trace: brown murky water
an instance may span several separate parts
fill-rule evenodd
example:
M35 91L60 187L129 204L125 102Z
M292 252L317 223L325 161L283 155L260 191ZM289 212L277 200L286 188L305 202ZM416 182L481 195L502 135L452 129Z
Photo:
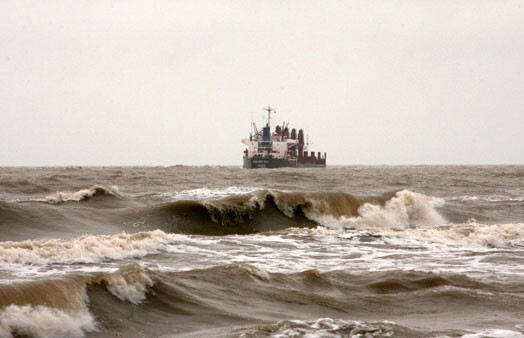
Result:
M244 170L234 167L176 167L0 168L0 337L21 336L50 337L87 337L230 336L257 337L338 336L375 337L524 337L524 166L366 166L305 169Z

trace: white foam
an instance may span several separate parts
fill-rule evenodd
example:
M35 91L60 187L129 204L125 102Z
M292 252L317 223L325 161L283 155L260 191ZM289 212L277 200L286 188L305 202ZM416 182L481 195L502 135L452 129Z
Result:
M359 321L352 321L339 319L321 318L314 321L288 320L279 321L275 326L275 332L270 336L279 338L290 337L340 337L341 335L353 337L391 337L394 333L392 326L394 323L389 321L379 322L371 322L367 323Z
M186 239L187 236L175 234L168 234L160 230L132 234L102 235L85 235L72 240L57 240L41 241L29 240L18 242L0 242L0 262L7 264L22 264L43 265L57 263L90 263L136 257L141 257L159 252L165 249L167 245L181 239Z
M97 327L95 320L87 310L84 310L74 313L67 312L44 306L37 306L33 307L28 305L22 306L14 305L10 305L0 311L0 337L13 337L13 332L18 336L43 337L41 338L62 337L84 337L85 333L95 331Z
M225 188L218 188L212 189L204 188L185 190L179 192L171 193L166 193L165 196L170 197L174 200L189 199L205 199L225 197L229 196L238 195L242 195L252 193L263 189L255 187L241 187L233 186Z
M332 229L320 226L314 229L296 228L273 234L235 235L220 237L206 237L192 236L190 240L177 242L167 247L166 254L173 259L164 259L162 265L168 265L167 271L182 271L208 268L213 266L233 264L248 265L273 273L294 273L314 269L324 272L341 269L359 273L373 271L388 271L393 269L432 272L465 274L474 278L488 274L496 273L498 278L511 280L524 274L524 268L515 259L502 262L491 255L497 256L500 250L492 247L494 240L488 241L478 234L470 233L477 228L477 232L487 231L491 227L496 229L498 225L449 224L428 229L396 229L356 230ZM519 237L514 231L524 229L523 225L508 225L506 239L499 243L505 250L522 250L517 246L508 246L516 243ZM262 280L266 279L255 271L251 275ZM479 255L471 255L470 252L484 252ZM176 259L184 254L185 260ZM465 231L469 227L470 235Z
M524 223L492 224L486 224L478 223L475 219L471 219L465 223L457 223L439 224L430 227L401 229L395 228L370 226L359 230L358 235L369 233L369 235L382 236L381 241L391 244L409 245L410 241L414 240L419 242L413 244L424 246L423 242L430 243L441 243L446 245L461 246L465 248L498 248L520 246L524 246ZM344 237L355 238L355 232L342 229L344 228L337 227L338 223L329 227L318 227L308 231L313 235L319 237Z
M267 281L271 280L271 278L268 272L264 270L248 264L241 264L240 266L250 273L252 275L260 279Z
M388 235L393 237L412 238L438 242L453 245L461 245L469 247L477 247L500 248L510 246L520 246L524 245L524 223L510 224L494 224L490 225L477 223L474 221L466 223L452 223L444 226L440 226L429 229L409 229L399 232L387 232Z
M125 271L118 271L121 273L116 273L110 274L103 279L107 282L107 289L118 298L124 301L128 301L134 304L139 304L145 299L149 288L153 286L154 282L145 270L137 264L132 267L133 271L129 271L129 268Z
M515 197L503 195L472 195L474 196L467 195L463 195L461 196L457 196L446 198L447 200L452 201L475 201L498 202L519 202L524 201L524 196L519 197Z
M359 217L341 217L337 219L328 216L324 216L319 219L320 223L328 227L337 228L379 229L382 228L404 228L422 226L428 226L445 223L444 219L438 212L436 208L444 204L444 200L440 198L429 196L419 193L407 190L396 192L396 196L387 201L384 206L368 203L366 203L358 209Z
M480 332L469 334L463 335L462 338L524 338L524 334L521 333L516 331L499 329L488 329L490 330L485 330Z

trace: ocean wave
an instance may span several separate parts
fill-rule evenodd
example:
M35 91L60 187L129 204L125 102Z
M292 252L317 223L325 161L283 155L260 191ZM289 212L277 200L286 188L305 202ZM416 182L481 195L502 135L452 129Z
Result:
M233 287L243 287L245 292L254 292L258 289L269 288L277 288L285 294L289 291L295 296L307 296L311 289L328 291L326 295L318 294L319 299L331 299L337 295L345 294L380 295L388 294L392 295L416 292L419 297L433 298L443 294L454 292L458 295L471 298L512 289L519 290L520 284L511 283L496 285L487 284L464 275L453 273L437 273L420 271L400 270L394 270L354 273L349 270L335 270L322 272L315 269L289 273L277 273L248 264L227 264L208 268L174 272L167 272L163 275L169 280L181 281L186 280L198 280L202 287L229 285Z
M276 322L272 324L250 326L228 332L232 335L256 336L265 335L279 336L328 335L342 336L361 335L370 337L394 335L417 337L421 334L391 322L374 322L334 319L357 309L364 319L379 315L391 316L393 309L419 307L423 311L431 310L442 296L464 306L474 303L478 306L506 306L511 294L506 295L507 289L520 290L521 286L518 280L509 284L487 284L462 275L398 270L358 274L343 270L324 272L310 270L288 274L272 272L246 264L230 264L201 269L173 272L154 271L133 263L113 272L76 273L55 279L42 279L29 282L16 282L0 285L0 331L0 336L79 336L98 330L108 335L117 332L123 336L135 336L134 328L140 327L144 334L157 336L198 330L204 327L222 328L245 323ZM319 313L330 313L338 317L306 320ZM50 316L46 328L39 329L41 323ZM515 299L514 306L520 306L521 302ZM252 307L254 301L260 306Z
M22 264L41 265L61 263L90 263L136 257L143 257L147 255L157 253L165 249L166 245L175 241L186 238L185 235L169 234L159 230L147 232L141 232L133 234L101 235L85 235L72 240L53 240L43 241L29 240L17 242L0 242L0 261L4 264Z
M360 227L398 227L423 226L445 223L444 218L435 210L445 202L441 199L406 190L388 193L374 197L358 197L344 192L290 192L267 190L261 190L246 194L240 194L221 198L198 200L182 200L165 204L161 206L153 207L148 215L149 220L158 224L169 222L177 232L208 235L244 234L285 229L291 227L313 227L321 224L330 227L349 228Z
M357 209L358 216L348 217L343 215L337 219L330 214L320 214L316 216L320 223L329 227L357 228L362 229L385 228L393 228L426 227L438 224L442 224L446 223L445 218L436 210L446 202L442 199L407 190L398 191L390 200L385 201L385 205L380 205L369 203L365 203Z
M117 197L121 197L120 193L117 186L106 187L98 185L95 185L88 188L73 192L58 192L54 194L41 198L30 199L24 200L17 200L17 202L42 202L54 204L58 204L70 201L78 202L92 198L96 196L109 195Z
M263 211L266 207L275 206L280 213L290 218L303 214L314 221L325 214L337 218L343 216L358 216L358 208L365 203L384 204L391 194L386 197L359 198L348 193L336 192L292 192L269 190L255 190L249 193L238 191L233 194L227 192L226 197L182 200L166 204L159 209L176 213L186 213L198 209L208 215L215 223L228 224L240 223L253 218L256 212Z
M181 193L182 199L176 196L176 201L150 205L140 205L130 199L101 199L105 196L122 197L116 187L108 188L100 186L93 187L70 193L62 192L39 199L29 200L54 204L60 204L69 201L79 202L99 197L96 204L98 210L95 219L91 211L71 208L61 211L36 205L23 206L17 203L0 202L0 217L14 225L23 222L24 227L39 229L44 225L50 228L57 228L55 218L69 223L75 228L91 224L96 228L96 221L105 217L112 220L111 227L125 230L125 224L135 224L131 231L141 224L148 230L160 229L166 232L203 235L216 235L247 234L287 229L293 227L313 228L320 224L332 228L387 227L406 228L445 223L437 209L445 202L441 199L406 190L389 192L379 196L362 197L342 192L298 192L256 189L254 188L238 189L233 187L223 190L195 190ZM9 232L9 228L3 227L3 232ZM112 209L108 213L102 209Z
M82 337L86 331L92 331L96 329L96 324L88 309L88 298L85 287L85 279L80 276L70 276L63 278L55 278L30 281L23 281L0 284L0 337L20 336L37 337Z
M122 301L127 301L136 305L141 303L146 297L146 295L149 290L154 284L154 282L147 270L143 269L140 265L136 265L127 266L119 269L117 273L107 274L103 274L100 279L103 281L107 288L106 289Z
M72 312L68 312L40 305L35 306L27 305L11 305L0 310L0 337L4 337L8 338L15 337L40 337L44 338L59 337L84 337L86 332L91 332L97 329L96 321L88 311Z
M89 308L90 301L87 295L87 287L94 287L102 288L121 301L127 302L138 305L144 300L154 283L151 272L137 264L131 264L111 273L102 272L69 276L59 279L42 280L27 282L20 282L8 284L0 284L0 337L22 336L35 337L83 337L85 333L98 330L99 326Z
M144 212L146 222L159 225L164 228L168 225L172 231L179 233L206 235L246 234L285 229L291 227L297 227L312 226L317 224L299 212L290 217L284 214L275 203L272 194L267 191L257 191L257 192L207 200L182 200L168 203L158 206L151 207L149 211Z

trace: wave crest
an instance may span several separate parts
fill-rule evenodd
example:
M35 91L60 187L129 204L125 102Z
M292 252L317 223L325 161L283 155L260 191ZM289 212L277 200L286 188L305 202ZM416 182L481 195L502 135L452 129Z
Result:
M143 301L154 284L154 277L153 273L137 264L133 264L124 267L112 273L102 272L72 275L59 279L42 280L5 284L0 284L0 337L17 337L21 336L40 337L83 337L86 332L97 331L98 325L90 311L88 306L90 302L87 291L88 286L102 288L119 299L136 305Z
M146 297L147 293L154 283L147 270L143 269L140 265L135 264L133 265L124 267L118 270L117 273L108 274L104 274L101 280L104 285L106 286L107 290L118 298L123 301L128 301L136 305L141 303Z
M288 192L268 190L260 190L247 194L240 194L223 198L203 200L182 200L169 203L153 208L148 216L150 221L165 225L167 223L172 224L172 229L178 232L193 234L214 235L241 234L280 230L292 227L315 227L319 224L334 228L379 227L391 227L402 228L440 224L446 222L436 208L444 204L444 200L407 190L393 192L376 197L358 197L344 192Z
M78 202L92 198L98 195L110 195L120 197L121 195L119 191L117 186L106 187L98 185L94 185L86 189L82 189L78 191L72 192L58 192L54 194L47 196L43 198L27 200L21 200L17 202L44 202L54 204L58 204L70 201Z
M440 215L436 208L444 205L444 200L440 198L429 196L419 193L407 190L403 190L398 192L390 199L383 204L364 203L357 210L358 216L348 216L335 217L331 214L321 214L317 216L319 223L329 227L356 228L364 228L368 229L379 228L404 228L426 226L441 224L446 222L443 216Z

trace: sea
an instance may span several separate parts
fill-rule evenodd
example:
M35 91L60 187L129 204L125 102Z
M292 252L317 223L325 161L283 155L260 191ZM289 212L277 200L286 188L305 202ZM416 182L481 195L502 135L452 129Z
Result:
M524 166L330 166L324 169L281 168L248 170L235 166L174 166L162 167L0 167L0 337L444 337L524 337Z

